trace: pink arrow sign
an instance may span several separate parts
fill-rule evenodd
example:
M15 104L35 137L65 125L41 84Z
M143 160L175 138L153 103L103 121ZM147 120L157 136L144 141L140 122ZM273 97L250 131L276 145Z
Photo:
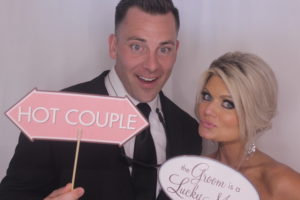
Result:
M82 129L81 141L90 142L109 143L121 145L149 125L143 116L128 98L124 98L104 96L79 94L75 93L38 91L34 89L19 102L6 112L6 114L31 140L38 139L58 140L77 141L77 130Z

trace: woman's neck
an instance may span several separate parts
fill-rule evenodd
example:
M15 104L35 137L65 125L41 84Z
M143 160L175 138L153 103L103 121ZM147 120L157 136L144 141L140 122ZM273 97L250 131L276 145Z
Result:
M239 169L241 166L241 165L245 159L245 152L244 145L238 142L236 143L229 143L223 144L225 143L220 143L218 149L214 155L215 159L235 169Z

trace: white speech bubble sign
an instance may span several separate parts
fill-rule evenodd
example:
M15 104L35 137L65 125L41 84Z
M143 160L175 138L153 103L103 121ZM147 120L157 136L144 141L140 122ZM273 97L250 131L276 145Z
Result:
M239 172L213 159L201 156L178 156L167 161L162 165L159 171L159 180L163 190L173 200L260 200L259 196L253 185Z

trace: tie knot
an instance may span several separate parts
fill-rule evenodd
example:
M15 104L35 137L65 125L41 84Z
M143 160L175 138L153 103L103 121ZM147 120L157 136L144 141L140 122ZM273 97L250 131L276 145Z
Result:
M137 106L137 107L142 113L146 119L149 119L149 115L151 110L150 106L146 103L139 103Z

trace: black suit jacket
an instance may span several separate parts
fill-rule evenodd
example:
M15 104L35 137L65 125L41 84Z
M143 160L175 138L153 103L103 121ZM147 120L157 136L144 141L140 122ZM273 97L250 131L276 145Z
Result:
M0 200L39 200L44 198L54 190L65 185L66 183L71 182L74 159L74 154L76 147L76 142L46 141L36 141L32 142L23 134L21 134L13 157L11 161L6 175L0 185ZM116 145L106 144L81 143L76 178L75 182L76 186L82 186L85 190L85 195L80 199L93 200L134 200L134 196L128 164L122 156L120 147ZM166 125L166 129L167 145L166 154L168 158L184 154L193 154L200 155L201 151L201 140L198 134L198 125L196 121L167 98L161 91L160 96L162 108ZM106 95L108 94L104 82L104 78L108 72L108 70L91 81L83 83L68 88L63 91ZM159 198L160 200L168 199L162 192Z

